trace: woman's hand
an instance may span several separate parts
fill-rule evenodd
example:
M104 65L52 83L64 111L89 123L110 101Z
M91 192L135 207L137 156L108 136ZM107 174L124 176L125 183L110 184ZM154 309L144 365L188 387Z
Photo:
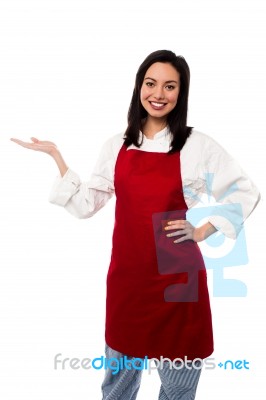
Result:
M32 142L25 142L18 139L12 138L11 137L11 141L15 142L21 146L32 150L39 151L43 152L50 155L53 158L57 165L59 170L62 177L64 176L68 169L68 167L66 164L55 143L48 141L41 141L34 137L31 138Z
M186 240L192 240L195 242L199 242L204 240L213 233L217 231L217 230L212 224L208 222L200 227L196 228L187 220L176 220L172 221L169 221L165 229L167 231L174 230L178 230L167 234L167 237L183 236L173 241L174 243L178 243L182 242Z
M56 156L55 155L58 151L57 147L54 142L46 141L41 141L34 137L31 138L32 142L25 142L21 140L13 138L11 138L11 141L15 142L21 146L32 150L39 151L46 153L52 156Z

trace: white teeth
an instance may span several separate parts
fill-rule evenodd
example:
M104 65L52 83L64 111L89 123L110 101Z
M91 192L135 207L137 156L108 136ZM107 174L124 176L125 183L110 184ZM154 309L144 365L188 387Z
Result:
M151 102L152 105L156 107L162 107L165 105L161 103L159 103Z

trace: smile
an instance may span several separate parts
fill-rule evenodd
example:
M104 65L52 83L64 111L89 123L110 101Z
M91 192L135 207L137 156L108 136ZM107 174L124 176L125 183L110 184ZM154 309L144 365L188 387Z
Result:
M160 110L164 108L167 103L160 103L154 102L150 102L151 105L153 109Z

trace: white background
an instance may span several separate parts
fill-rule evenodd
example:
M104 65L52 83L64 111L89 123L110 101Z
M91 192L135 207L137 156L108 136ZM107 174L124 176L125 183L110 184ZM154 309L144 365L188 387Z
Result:
M88 370L53 370L53 358L59 352L63 357L94 358L104 353L105 279L109 263L114 207L114 199L91 220L77 220L62 209L48 203L48 195L58 169L49 156L24 149L9 141L10 136L28 140L31 136L56 142L67 162L84 180L89 177L103 142L111 136L125 130L127 112L133 88L136 70L145 57L154 50L169 49L185 57L191 67L191 85L189 109L189 124L213 137L235 157L264 193L265 175L265 94L266 90L265 23L265 2L261 0L200 0L194 1L120 0L0 0L0 171L1 208L0 212L1 240L0 262L1 354L0 358L1 380L0 397L5 400L101 399L100 387L104 371ZM250 264L225 270L225 276L245 281L249 295L244 298L218 298L212 296L212 271L208 271L214 325L216 361L247 359L250 363L250 370L212 370L203 372L198 389L197 400L242 399L250 400L255 392L264 393L265 330L263 326L265 297L264 218L265 208L263 200L245 224ZM156 399L160 384L157 372L144 374L138 400Z

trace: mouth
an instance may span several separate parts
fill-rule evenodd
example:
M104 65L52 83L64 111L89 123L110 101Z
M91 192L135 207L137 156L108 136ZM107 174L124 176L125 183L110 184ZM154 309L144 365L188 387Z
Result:
M152 108L156 110L161 110L165 107L167 103L162 103L150 101L151 102L149 102Z

